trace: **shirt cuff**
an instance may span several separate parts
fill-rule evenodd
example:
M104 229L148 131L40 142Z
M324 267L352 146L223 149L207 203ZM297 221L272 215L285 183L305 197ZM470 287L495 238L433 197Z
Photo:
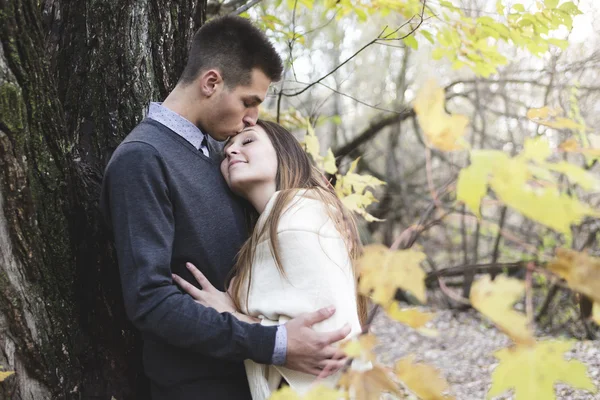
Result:
M274 352L272 358L272 365L284 365L286 360L287 350L287 330L285 325L279 325L276 332Z

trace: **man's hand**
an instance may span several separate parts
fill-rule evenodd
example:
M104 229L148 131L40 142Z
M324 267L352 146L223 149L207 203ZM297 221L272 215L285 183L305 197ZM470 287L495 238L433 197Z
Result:
M344 339L350 334L351 330L349 323L334 332L317 332L312 329L312 325L330 318L335 312L333 306L310 313L304 314L291 320L286 323L287 335L287 351L285 367L324 378L340 370L346 363L346 355L332 344Z
M211 307L215 309L220 313L224 312L228 312L233 314L236 310L232 300L228 293L220 291L214 287L202 273L191 263L187 263L186 266L201 286L202 290L197 288L177 275L172 274L173 279L181 288L183 290L189 294L199 303L207 307Z

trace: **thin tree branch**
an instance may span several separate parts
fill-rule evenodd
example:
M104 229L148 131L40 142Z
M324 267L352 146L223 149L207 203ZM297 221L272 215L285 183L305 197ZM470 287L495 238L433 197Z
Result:
M313 82L304 88L292 93L284 93L283 95L287 97L292 97L297 96L305 92L312 87L320 83L350 61L367 48L380 41L399 41L411 35L420 27L424 20L423 16L425 8L426 1L424 0L422 9L419 15L420 20L414 28L407 34L401 37L393 37L400 29L409 24L410 24L415 16L412 17L398 28L392 32L383 36L385 29L375 38L362 47L332 70L314 82Z
M263 0L251 0L250 2L239 8L231 12L232 15L239 15L251 8L262 1Z

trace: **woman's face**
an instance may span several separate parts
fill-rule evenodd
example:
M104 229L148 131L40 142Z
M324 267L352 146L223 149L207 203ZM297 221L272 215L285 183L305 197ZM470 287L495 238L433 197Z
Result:
M277 156L274 148L268 136L262 127L256 125L247 128L237 135L229 139L224 148L225 157L221 164L221 171L227 183L232 190L241 195L247 193L257 186L261 186L265 184L275 184L278 165Z

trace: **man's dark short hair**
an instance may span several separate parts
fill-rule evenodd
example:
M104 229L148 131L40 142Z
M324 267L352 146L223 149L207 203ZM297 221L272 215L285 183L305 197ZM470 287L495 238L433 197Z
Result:
M272 81L280 81L283 67L281 58L265 34L246 19L238 16L224 16L212 20L204 24L196 33L192 41L186 66L180 79L180 83L187 84L192 82L204 71L214 68L220 71L226 85L230 88L234 88L240 85L247 85L251 83L251 74L254 67L260 70Z

